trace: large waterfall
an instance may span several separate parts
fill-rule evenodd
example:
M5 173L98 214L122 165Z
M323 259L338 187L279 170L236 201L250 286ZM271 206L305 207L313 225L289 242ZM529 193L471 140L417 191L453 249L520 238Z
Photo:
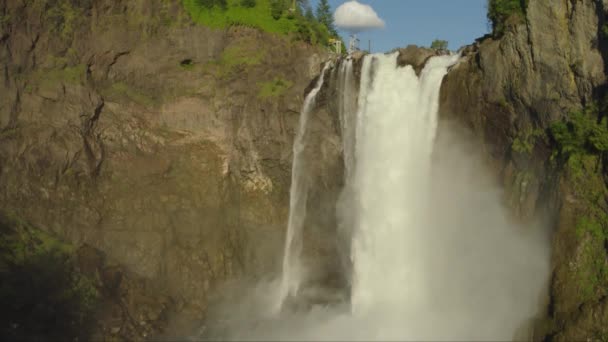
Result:
M357 225L353 239L352 257L354 270L353 277L352 304L354 313L361 314L370 311L421 307L425 305L426 292L425 265L420 248L425 227L424 219L428 203L427 195L431 172L430 164L436 130L439 92L442 79L447 72L447 68L457 62L458 55L432 57L427 63L419 78L411 66L397 68L397 53L389 55L367 55L363 64L356 144L355 186L358 190Z
M530 338L532 322L540 307L549 272L549 241L538 223L520 224L513 222L503 204L500 187L491 181L480 159L464 138L448 127L438 125L439 95L443 77L460 58L455 55L431 57L418 76L412 66L399 67L397 53L367 55L361 60L342 59L330 73L328 63L305 101L294 146L289 222L285 244L282 276L279 282L261 283L241 302L228 308L220 326L228 332L220 338L259 340L519 340ZM336 233L336 248L343 260L331 264L340 269L329 269L300 260L303 253L315 253L314 246L304 246L304 234L312 234L310 227L305 226L309 202L311 159L316 157L309 126L317 96L322 88L335 98L323 110L335 110L343 143L344 185L336 205ZM344 290L344 302L309 297L308 286L324 286L318 283L310 284L308 271L316 267L319 271L345 275L350 281ZM294 298L297 305L284 305L287 298Z

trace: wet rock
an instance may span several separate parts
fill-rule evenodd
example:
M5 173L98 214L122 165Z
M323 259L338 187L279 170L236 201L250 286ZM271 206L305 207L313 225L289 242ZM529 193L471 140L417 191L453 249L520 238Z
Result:
M402 67L408 65L412 66L418 77L421 72L429 58L440 54L440 52L436 50L427 48L419 47L415 45L410 45L405 48L398 49L399 54L397 60L397 64Z

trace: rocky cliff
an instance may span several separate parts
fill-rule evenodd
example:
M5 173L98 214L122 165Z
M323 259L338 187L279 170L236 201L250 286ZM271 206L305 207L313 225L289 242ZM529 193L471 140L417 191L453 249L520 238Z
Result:
M455 121L468 127L484 151L489 165L494 169L506 191L505 199L516 215L525 220L537 215L549 216L554 232L550 298L546 312L548 318L539 323L535 330L535 338L548 338L558 340L576 340L605 339L608 334L608 276L608 223L605 219L606 204L605 152L587 140L600 134L588 133L592 130L602 131L600 120L605 114L606 56L606 3L602 1L559 1L529 0L524 18L511 18L504 36L498 38L487 36L463 50L464 58L447 76L442 87L440 112L444 120ZM583 128L582 121L592 129Z
M98 314L101 319L94 330L99 338L139 339L161 335L173 337L201 324L212 293L231 279L255 279L279 272L289 204L292 144L304 95L328 55L323 49L244 27L216 30L194 25L177 0L0 0L0 210L71 243L77 271L91 277L106 302ZM440 112L443 120L460 123L471 131L505 189L505 200L521 220L547 216L554 231L553 272L546 311L535 327L535 338L562 340L605 339L608 334L608 217L604 132L607 38L605 2L598 0L528 0L525 17L508 21L503 37L485 37L463 50L463 60L448 73L442 86ZM325 265L307 281L339 289L347 288L343 275L336 275L336 203L343 181L340 132L335 99L337 84L334 74L321 91L310 127L306 155L312 189L309 196L305 262ZM398 63L414 65L417 72L433 52L409 47L402 50ZM360 55L355 64L355 74L360 73Z
M0 0L0 64L3 68L0 95L0 209L31 224L52 233L78 247L83 244L101 252L105 261L92 268L106 275L106 264L122 264L125 270L142 281L141 286L133 287L116 310L123 312L97 328L102 337L119 336L131 340L161 332L149 327L169 312L193 322L202 319L211 292L228 279L276 274L279 268L288 211L293 136L306 89L328 56L324 49L244 27L215 30L192 24L180 1L140 0ZM316 115L310 125L319 151L313 158L320 162L337 159L340 148L337 130L330 116ZM335 183L330 172L321 173L314 185L320 189ZM149 306L162 308L163 314L145 315L136 309ZM320 211L324 202L313 195Z

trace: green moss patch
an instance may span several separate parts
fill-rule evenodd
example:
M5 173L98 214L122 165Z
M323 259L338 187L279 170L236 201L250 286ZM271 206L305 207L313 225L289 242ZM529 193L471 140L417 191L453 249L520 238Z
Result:
M82 7L72 5L73 1L67 0L57 0L53 1L47 1L44 7L46 9L45 14L47 20L51 23L53 32L65 40L71 39L74 33L78 28L86 23L86 18Z
M9 313L0 324L0 337L4 340L85 340L92 322L92 318L99 296L94 281L78 273L74 265L74 249L52 235L37 229L11 216L0 213L0 299L4 312Z
M207 69L215 73L219 78L225 78L230 76L239 71L245 71L250 68L261 64L266 56L265 51L252 45L251 41L246 41L241 44L236 44L233 46L226 47L218 60L211 62L206 65L206 69Z
M512 150L518 153L525 154L531 154L538 139L544 137L544 132L540 129L536 129L532 130L525 130L515 137L512 144Z
M280 77L277 77L271 81L259 83L260 91L259 89L258 97L263 99L270 98L275 98L283 95L288 89L292 87L293 82L284 79Z
M260 64L265 55L264 51L260 50L253 50L245 48L235 46L226 48L221 55L220 64L230 69L234 68L236 66L241 66L245 65L249 66L258 65Z
M41 87L54 87L61 84L81 84L85 78L87 69L86 65L80 64L73 66L67 66L38 70L33 76L33 77Z

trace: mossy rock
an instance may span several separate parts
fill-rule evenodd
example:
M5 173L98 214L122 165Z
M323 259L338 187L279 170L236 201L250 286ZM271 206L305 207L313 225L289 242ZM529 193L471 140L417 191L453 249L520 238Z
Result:
M91 318L96 307L99 295L94 281L78 273L74 265L74 249L50 234L37 229L15 218L5 214L0 214L0 303L3 308L3 318L0 324L0 339L5 340L63 340L86 339L93 322Z

